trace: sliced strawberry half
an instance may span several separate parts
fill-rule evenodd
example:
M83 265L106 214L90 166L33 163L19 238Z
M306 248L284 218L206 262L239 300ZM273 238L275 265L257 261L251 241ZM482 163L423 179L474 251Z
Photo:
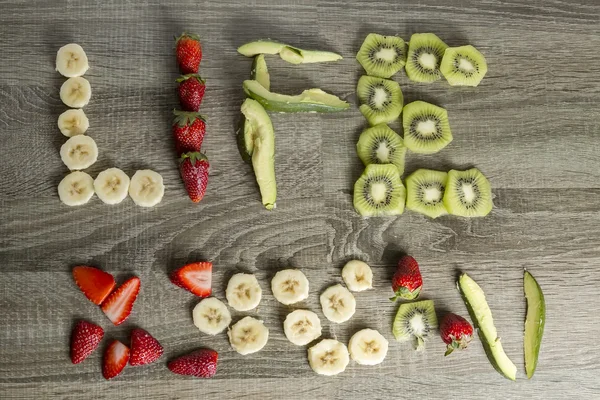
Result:
M87 358L90 354L94 352L99 345L104 335L103 329L99 326L89 322L82 320L77 322L72 332L70 354L71 360L74 365L80 363Z
M109 345L104 354L103 363L103 375L105 379L109 380L119 375L127 364L130 356L130 349L118 340L113 340Z
M125 321L129 316L140 289L141 280L137 277L131 277L116 290L103 302L101 307L106 316L112 321L114 325L119 325Z
M163 354L163 348L161 344L145 330L137 328L131 332L131 354L129 362L131 366L135 366L147 364L154 362Z
M209 349L200 349L182 356L169 362L167 366L174 373L181 375L195 376L201 378L210 378L214 376L217 370L218 354L216 351Z
M88 266L75 266L72 272L74 280L77 285L88 299L97 305L101 305L106 298L114 289L116 285L115 279L111 274L94 267Z
M212 289L212 262L196 262L184 266L178 269L171 274L170 279L172 283L189 291L199 297L207 297L211 295Z

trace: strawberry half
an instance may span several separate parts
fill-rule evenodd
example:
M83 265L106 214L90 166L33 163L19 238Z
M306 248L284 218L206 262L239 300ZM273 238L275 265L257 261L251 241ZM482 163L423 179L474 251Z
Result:
M130 365L135 366L147 364L154 362L163 355L163 348L157 340L146 331L142 329L136 328L131 333L131 352L129 361Z
M185 74L197 73L202 57L202 50L198 35L184 33L176 39L176 55L177 63L182 73Z
M174 373L182 375L193 376L201 378L209 378L215 375L217 368L218 354L216 351L209 349L200 349L193 352L173 360L168 363L168 368Z
M72 332L71 341L70 355L72 363L76 364L80 363L87 358L90 354L94 352L99 345L104 335L103 329L99 326L89 322L82 320L77 322Z
M103 375L105 379L109 380L119 375L127 364L130 354L130 349L118 340L113 340L109 345L104 354L103 363Z
M140 289L141 280L137 277L132 277L125 282L104 301L101 307L106 316L112 321L114 325L118 325L124 322L129 316Z
M204 196L208 182L209 170L209 162L207 158L204 154L197 152L190 152L182 155L180 159L180 173L186 189L191 200L196 203L201 201Z
M207 297L211 295L212 291L211 283L212 283L212 262L196 262L184 266L176 270L171 274L170 279L173 284L185 289L199 297Z
M172 129L176 147L176 151L179 156L188 152L200 152L206 130L206 124L203 116L195 112L187 112L174 110L175 117L173 122Z
M88 266L75 266L72 272L74 280L77 285L87 298L95 304L99 306L114 289L116 285L115 279L111 274L94 267Z
M408 300L415 300L419 295L422 288L422 278L417 261L412 256L403 256L398 263L397 269L392 279L392 288L395 294L390 300L394 301L398 298L402 298Z
M186 74L177 79L178 84L179 83L177 91L181 107L183 110L188 111L198 112L206 89L205 82L198 74Z
M443 340L447 345L447 351L445 352L445 356L449 355L456 349L466 349L473 336L473 327L466 319L458 315L451 313L444 316L440 324L440 334Z

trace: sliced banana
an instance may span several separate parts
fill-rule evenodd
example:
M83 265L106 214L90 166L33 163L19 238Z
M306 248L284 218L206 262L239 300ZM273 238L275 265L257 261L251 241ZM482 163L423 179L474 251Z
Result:
M229 328L228 334L231 346L237 352L242 355L246 355L260 351L267 343L269 335L269 329L261 321L251 317L245 317Z
M367 290L372 288L373 277L373 273L369 265L362 261L356 260L350 260L344 267L342 271L342 277L349 290L357 292Z
M58 127L63 135L69 137L80 135L85 133L89 127L89 121L86 115L82 109L69 109L61 114L58 119Z
M98 149L96 143L91 137L83 135L78 135L70 138L61 146L60 154L63 162L70 170L79 170L88 168L97 161L98 153Z
M339 374L345 370L349 362L349 355L348 350L344 344L336 340L330 339L325 339L314 346L308 349L308 357L309 363L314 372L321 375L331 376Z
M271 282L271 288L274 296L281 304L288 305L307 299L309 295L309 283L305 275L300 270L290 269L286 269L276 273Z
M288 314L284 322L284 332L289 341L294 344L301 346L309 343L321 336L322 330L320 319L314 312L307 310L296 310Z
M76 206L86 204L94 194L94 186L92 177L86 173L80 171L76 171L71 173L61 180L58 186L58 192L60 200L65 204L69 206Z
M156 172L149 170L138 170L131 178L129 188L129 194L136 205L144 207L152 207L161 202L165 189L162 176Z
M362 365L373 365L380 364L386 357L388 349L388 341L377 330L369 329L364 329L355 333L351 338L348 346L350 354L353 360Z
M91 97L91 87L89 81L82 77L73 77L65 81L61 87L60 94L61 101L66 105L72 108L82 108L87 105Z
M329 320L336 323L342 323L350 319L354 315L356 308L356 302L354 297L350 291L338 283L337 285L332 286L325 290L320 297L320 301L324 315Z
M81 46L72 42L60 48L57 53L56 60L56 70L62 75L69 78L82 76L89 68L88 58L85 52Z
M110 168L100 173L94 181L94 188L97 195L104 203L112 205L122 202L127 196L130 183L130 178L121 170L117 168Z
M226 297L230 307L238 311L247 311L256 308L260 302L262 297L262 290L255 276L251 274L238 273L232 276L228 283L226 290Z
M193 311L193 321L195 326L202 332L211 335L216 335L221 332L224 331L231 322L231 315L226 305L218 299L214 297L205 298L196 305Z

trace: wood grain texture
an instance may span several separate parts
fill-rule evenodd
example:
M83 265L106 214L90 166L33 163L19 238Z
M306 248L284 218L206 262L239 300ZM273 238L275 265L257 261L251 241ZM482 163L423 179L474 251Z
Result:
M238 1L0 0L0 399L62 398L355 399L427 398L432 399L529 399L600 398L600 346L598 340L600 277L600 55L600 4L595 0L557 1L464 0L454 5L440 0L408 1ZM407 173L421 167L449 169L477 166L489 177L494 189L495 210L487 218L473 220L445 217L433 221L412 212L390 219L362 219L352 211L352 187L363 168L354 147L365 122L357 108L337 115L273 115L277 149L278 207L274 213L262 209L251 169L238 156L234 134L243 95L240 84L248 76L251 60L236 54L237 45L267 37L304 47L340 52L346 58L334 64L292 66L274 57L268 58L273 90L294 94L308 87L320 87L355 103L354 89L362 70L353 57L368 32L402 35L407 41L414 32L434 32L450 45L474 44L486 55L490 69L480 88L452 88L441 82L428 85L411 83L402 72L395 76L407 102L422 98L447 108L455 139L447 149L433 156L408 156ZM55 188L66 172L57 152L64 140L55 123L64 108L57 93L63 80L54 70L55 50L69 42L81 43L90 58L93 96L86 110L101 158L89 171L92 176L115 165L131 175L139 168L151 168L163 174L167 188L163 202L153 210L136 207L129 199L116 206L105 206L96 197L85 207L67 208L59 202ZM402 251L418 257L425 279L424 297L434 299L440 315L446 311L467 314L454 285L457 274L465 270L484 287L506 350L519 369L517 382L509 382L492 370L478 340L467 351L444 358L442 340L432 340L421 355L392 340L391 322L397 306L387 300L394 265ZM265 293L258 310L233 316L258 315L271 330L269 343L261 353L241 357L230 348L225 333L212 338L198 333L190 318L196 300L167 281L168 271L199 258L214 261L214 294L223 300L227 279L238 270L256 273ZM300 306L317 311L324 325L323 336L346 341L364 326L380 330L390 341L390 353L380 367L362 367L352 362L345 373L333 378L318 377L309 369L305 348L290 345L280 325L291 308L274 301L268 282L277 270L289 266L303 269L311 284L310 298ZM184 30L198 32L203 40L202 74L209 84L201 112L209 118L205 148L212 165L208 194L199 206L190 203L179 180L170 133L171 110L177 106L174 85L177 73L172 52L172 37ZM127 369L113 382L104 382L100 372L101 351L73 367L67 357L70 331L77 317L103 324L107 336L124 340L135 325L147 329L165 345L166 356L154 365ZM130 319L122 327L112 327L97 307L85 300L70 278L70 267L82 263L97 265L115 274L119 281L135 273L142 279L142 290ZM362 258L374 267L375 290L358 294L355 318L342 325L330 324L321 314L317 296L329 285L340 281L340 268L349 258ZM523 365L522 336L525 305L522 290L523 267L532 271L545 291L548 319L537 372L533 380L526 380ZM220 352L219 372L212 381L200 381L172 375L165 367L165 360L204 345Z

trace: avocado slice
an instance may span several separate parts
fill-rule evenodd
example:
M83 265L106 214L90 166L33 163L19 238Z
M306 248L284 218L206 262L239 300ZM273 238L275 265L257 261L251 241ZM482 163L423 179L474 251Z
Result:
M525 367L527 375L529 379L533 376L537 365L540 347L543 335L545 323L545 315L546 309L544 295L539 285L533 276L529 272L525 271L524 278L524 290L527 301L527 311L525 324L524 341L524 345Z
M254 127L251 122L242 115L236 134L238 149L242 158L246 163L251 164L252 160L252 153L254 145L252 138L254 134Z
M246 99L242 105L241 111L245 118L244 127L244 148L249 149L252 164L260 191L263 205L269 210L276 208L276 199L275 158L275 143L274 130L270 118L262 106L256 101L252 99Z
M478 333L486 353L491 364L496 370L507 378L514 381L516 378L516 367L504 352L500 339L493 321L492 313L486 300L484 292L478 284L466 274L462 274L459 279L458 285L472 320L478 329Z
M270 90L270 76L267 67L265 59L264 54L260 54L256 56L255 55L251 71L251 79L259 82L265 89Z
M247 95L260 103L266 110L278 112L338 112L348 109L350 105L336 96L327 93L319 89L312 89L306 90L299 95L293 96L273 93L266 89L258 82L254 80L247 80L243 82L243 88Z
M250 42L243 45L238 48L238 52L243 55L248 57L252 57L258 54L279 54L282 59L293 64L327 62L336 61L342 59L342 56L336 53L324 51L304 50L296 47L273 41L267 40L257 40L259 41Z

